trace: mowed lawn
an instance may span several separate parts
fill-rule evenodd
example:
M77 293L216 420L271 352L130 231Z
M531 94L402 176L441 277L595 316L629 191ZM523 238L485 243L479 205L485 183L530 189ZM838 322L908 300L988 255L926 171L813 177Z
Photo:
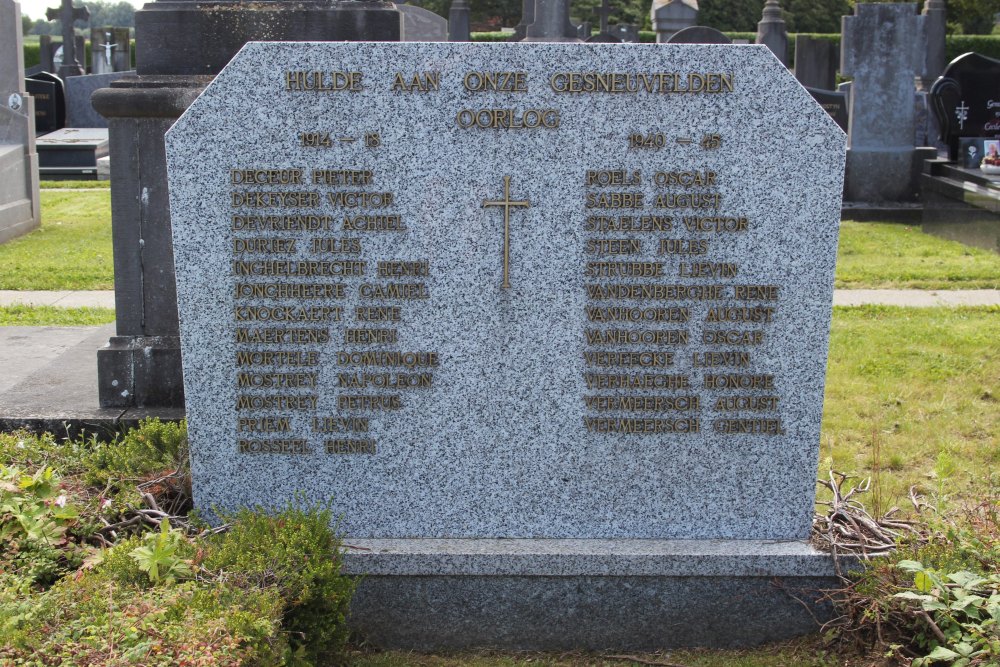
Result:
M841 228L835 286L839 288L910 289L1000 289L1000 254L925 234L916 226L893 224L844 221Z
M42 224L39 229L27 235L0 245L0 290L102 290L113 289L113 260L111 236L110 192L106 190L94 192L82 192L41 190Z

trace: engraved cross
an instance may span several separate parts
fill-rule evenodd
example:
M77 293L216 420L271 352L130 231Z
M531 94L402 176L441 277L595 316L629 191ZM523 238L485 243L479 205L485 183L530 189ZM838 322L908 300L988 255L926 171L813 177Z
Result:
M515 201L510 199L510 176L504 176L504 200L500 201L488 200L484 200L483 205L484 208L494 206L504 208L504 239L503 262L503 277L502 288L510 288L509 274L510 254L510 211L512 207L519 207L530 208L531 205L530 200L525 200Z

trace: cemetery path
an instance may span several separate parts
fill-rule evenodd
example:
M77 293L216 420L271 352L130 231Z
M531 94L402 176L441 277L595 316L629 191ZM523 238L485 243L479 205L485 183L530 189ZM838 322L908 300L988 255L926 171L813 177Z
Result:
M834 295L834 306L847 306L878 305L914 307L948 307L1000 305L1000 290L981 289L977 290L893 290L858 289L854 290L837 289ZM114 291L26 291L0 290L0 307L17 305L71 307L97 307L114 309Z

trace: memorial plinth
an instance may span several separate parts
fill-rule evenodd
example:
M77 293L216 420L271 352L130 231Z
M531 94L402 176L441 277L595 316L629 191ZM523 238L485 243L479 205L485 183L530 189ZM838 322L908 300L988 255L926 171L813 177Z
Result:
M833 574L832 564L806 546L812 512L843 173L845 135L763 46L347 44L248 44L168 132L166 142L173 241L195 499L202 508L278 507L297 496L331 503L351 547L346 567L366 575L354 605L354 622L378 642L395 646L624 647L753 643L804 632L812 623L797 601L771 584L810 588Z

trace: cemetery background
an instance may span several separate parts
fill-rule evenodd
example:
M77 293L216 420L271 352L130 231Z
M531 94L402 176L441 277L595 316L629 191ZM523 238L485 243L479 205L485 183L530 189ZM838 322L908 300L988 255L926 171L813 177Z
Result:
M994 320L990 310L953 311L953 316L935 310L923 317L907 311L892 312L878 309L854 311L856 318L839 311L850 323L844 330L844 340L857 344L858 332L865 330L874 337L885 331L898 331L903 328L916 327L918 331L893 360L873 360L860 354L846 363L851 369L844 379L849 380L859 375L869 378L879 378L879 392L888 392L888 400L899 385L925 383L928 377L940 378L941 366L956 369L964 382L972 378L968 397L980 390L979 403L972 402L971 406L961 399L962 409L967 410L983 404L990 405L989 396L995 395L989 373L994 357L988 353L993 349L989 340L973 333L976 329L989 331ZM887 458L887 468L906 470L922 461L935 460L933 472L948 480L961 479L957 486L968 484L972 494L975 464L966 469L940 457L941 451L954 458L968 457L982 462L977 469L991 468L989 432L996 432L989 421L992 413L987 410L983 420L959 418L923 446L916 455L908 447L905 454L895 449ZM982 285L988 285L993 268L988 255L967 254L950 246L931 243L919 244L920 252L933 252L935 261L947 256L953 258L956 272L934 275L933 269L923 276L937 281L943 286L973 284L963 272L970 262L982 262ZM904 432L919 429L915 424L942 425L941 414L921 415L908 411L910 401L921 403L923 398L919 392L903 400L904 405L895 404L896 417L891 416L894 409L889 408L874 421L880 422L897 418ZM945 336L947 331L950 337L945 348L948 356L935 358L931 353L924 364L900 375L900 366L908 355L919 354L919 338ZM866 241L857 241L878 231L885 234L878 242L912 243L912 235L897 227L855 227L854 248L842 248L841 260L851 257L851 253L866 246ZM875 285L882 281L917 284L920 278L914 279L912 261L904 256L899 258L899 267L884 274L871 274L850 280L856 285ZM856 443L856 449L835 447L829 440L828 456L834 461L839 459L864 469L867 465L864 445ZM869 419L861 419L843 431L848 439L865 440ZM958 449L952 435L955 430L971 437L972 450ZM976 357L983 349L987 350L985 366L974 370L961 359ZM862 394L870 388L864 383L849 382L842 396ZM848 409L856 416L866 414L863 400ZM892 482L892 487L905 492L906 482L899 480ZM835 332L834 347L838 343ZM898 432L888 438L900 436Z

